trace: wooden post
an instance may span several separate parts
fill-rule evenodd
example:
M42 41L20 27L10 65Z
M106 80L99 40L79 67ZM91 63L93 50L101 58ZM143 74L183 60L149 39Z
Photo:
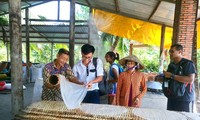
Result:
M25 11L25 16L26 14L25 18L26 16L26 79L27 83L28 83L32 82L30 80L30 65L29 67L30 59L30 49L29 34L29 26L30 28L29 23L29 9L28 7Z
M12 117L13 119L16 114L19 114L19 110L23 108L23 102L24 104L23 97L23 91L22 72L22 47L21 28L21 0L9 0L9 16L10 34L11 52L11 81L12 85L11 94L11 111Z
M165 53L164 49L164 45L165 31L165 25L162 25L161 33L161 37L160 50L160 54L159 67L159 73L162 73L164 69L164 64L165 56L164 52Z
M92 10L91 6L89 9L89 14L88 27L88 43L91 44L92 37L91 33L92 35L92 31L91 27L93 24Z
M160 57L161 55L164 50L164 46L165 34L165 27L166 29L165 25L162 25L161 32L161 37L160 50Z
M6 42L6 46L7 54L7 61L10 61L10 51L9 46L9 42Z
M196 20L194 36L193 41L193 45L192 49L193 47L192 52L192 60L194 63L196 67L197 71L198 74L197 63L197 21L198 20ZM196 100L198 102L200 102L200 83L198 79L199 79L199 75L197 74L196 73L196 78L194 82L195 86ZM197 1L197 5L199 5L199 1ZM198 9L195 10L197 11L195 12L198 13ZM195 18L196 19L198 19L197 18L197 14L196 15Z
M195 29L193 42L193 46L192 49L193 47L192 52L192 60L194 63L196 67L197 72L198 74L197 63L197 32L196 27L195 25ZM196 101L200 102L200 85L199 87L200 84L198 78L199 80L199 76L200 75L196 74L194 83L195 87L196 99Z
M60 0L58 0L57 13L57 20L60 20Z
M115 40L112 46L111 47L110 51L114 51L119 41L119 36L116 36Z
M76 0L71 0L70 5L70 37L69 41L70 39L69 44L70 57L69 62L70 66L73 67L74 65L74 51L75 37L75 4Z
M133 43L134 42L130 41L130 48L129 55L132 55L133 47Z
M54 43L51 43L51 60L52 62L54 58L53 57L54 45Z

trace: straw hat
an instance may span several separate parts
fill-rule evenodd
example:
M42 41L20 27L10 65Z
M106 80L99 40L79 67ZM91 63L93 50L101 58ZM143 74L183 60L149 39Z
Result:
M128 56L123 58L119 60L119 64L122 64L120 65L125 66L127 60L128 61L133 61L139 63L139 68L137 69L143 69L144 67L144 66L138 58L138 57L134 55L130 55Z

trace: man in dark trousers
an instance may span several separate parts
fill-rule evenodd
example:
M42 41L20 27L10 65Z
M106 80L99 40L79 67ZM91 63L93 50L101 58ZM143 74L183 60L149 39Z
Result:
M86 96L83 101L83 103L94 103L99 104L100 102L99 89L98 84L101 80L102 82L103 72L103 65L102 61L98 58L97 60L97 64L96 69L93 61L93 55L95 51L95 47L89 44L84 44L81 48L82 59L76 64L74 65L73 70L75 76L79 81L80 82L85 84L88 89Z
M167 106L167 110L179 111L192 112L193 112L193 105L195 98L195 90L194 83L196 71L196 69L192 61L191 61L187 59L183 58L182 53L183 53L183 49L182 45L178 44L173 44L175 45L172 45L169 51L171 62L168 66L168 67L167 71L163 71L163 72L165 79L168 79L168 81L163 81L163 83L164 87L168 87L169 89L166 94L164 91L163 91L165 95L167 94L168 99ZM183 89L180 91L180 95L179 93L174 93L177 95L172 95L173 91L170 91L170 89L174 87L171 86L173 83L175 87L174 88L177 88L179 83L184 85ZM182 91L182 96L181 94Z

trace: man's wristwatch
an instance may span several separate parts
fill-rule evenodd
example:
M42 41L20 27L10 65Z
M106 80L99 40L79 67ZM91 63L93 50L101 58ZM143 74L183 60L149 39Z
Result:
M171 74L170 79L174 79L175 75L173 74Z

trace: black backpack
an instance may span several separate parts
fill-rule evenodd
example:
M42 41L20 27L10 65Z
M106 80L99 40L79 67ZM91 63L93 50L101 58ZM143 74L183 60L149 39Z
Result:
M106 82L107 77L107 73L104 69L104 74L101 82L98 83L99 91L100 96L102 96L107 94L107 80ZM95 74L97 78L97 69L96 71L97 65L97 58L93 58L93 64L95 67Z
M185 94L186 88L188 85L188 83L184 83L168 78L163 77L164 80L162 86L163 91L164 95L168 98L177 98L181 97ZM190 62L189 60L185 59L184 58L178 66L174 66L174 69L173 74L179 75L183 75L183 70L182 70L184 65L188 62ZM192 86L191 85L193 84L190 84L190 91L191 89Z

